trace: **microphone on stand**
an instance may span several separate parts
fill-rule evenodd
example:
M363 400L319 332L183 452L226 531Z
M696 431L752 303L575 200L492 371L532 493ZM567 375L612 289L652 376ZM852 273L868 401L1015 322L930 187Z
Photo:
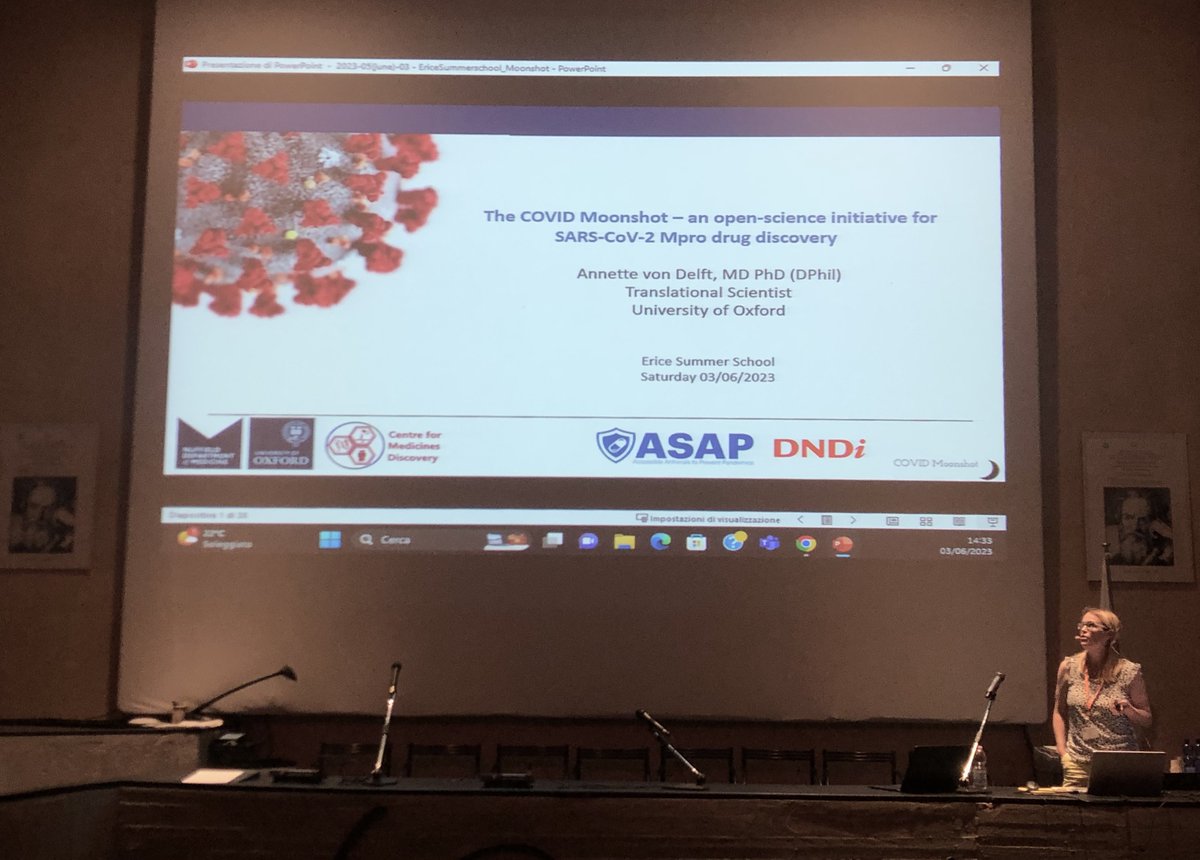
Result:
M294 682L298 680L295 670L287 664L276 671L240 684L213 697L196 706L185 711L180 716L180 720L202 715L203 711L215 703L241 690L278 676L286 678Z
M383 767L387 745L389 729L398 685L398 680L401 669L401 663L397 661L392 664L392 675L387 695L386 708L381 737L376 760L371 772L364 782L373 785L383 785L394 784L398 782L396 778L383 776Z
M668 754L680 763L693 777L694 785L678 784L666 784L666 788L705 790L707 777L700 771L676 748L666 739L671 735L668 730L643 709L637 709L634 717L645 722L661 745L661 755L665 758Z
M643 709L639 709L635 711L635 717L642 720L648 724L653 731L664 737L669 737L671 733L648 713Z
M970 750L959 777L960 784L964 785L968 783L973 765L978 751L980 742L994 703L999 686L1005 680L1006 674L998 671L994 676L985 694L987 702L983 716L971 746Z

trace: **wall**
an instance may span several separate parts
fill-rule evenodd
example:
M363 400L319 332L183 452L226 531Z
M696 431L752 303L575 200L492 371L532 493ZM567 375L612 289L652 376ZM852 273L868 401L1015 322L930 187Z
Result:
M149 0L52 0L7 11L0 46L0 102L6 109L0 132L4 182L0 259L0 422L96 422L101 450L93 568L85 573L0 571L0 718L99 718L112 712L119 613L124 467L131 389L133 306L138 230L137 178L147 86L144 74L153 12ZM1084 577L1081 435L1086 430L1186 432L1194 448L1200 441L1199 337L1200 199L1200 82L1200 10L1193 0L1152 0L1139 4L1097 4L1080 0L1034 2L1035 114L1037 143L1049 654L1052 664L1069 650L1078 609L1098 599ZM1114 600L1127 625L1126 652L1146 664L1163 749L1200 734L1200 652L1195 646L1200 600L1195 584L1165 586L1117 585ZM853 737L861 745L907 747L912 734L906 727L874 727ZM1200 510L1200 456L1192 450L1192 503ZM1017 730L1001 730L1003 744L1016 750L1023 743ZM496 734L491 722L474 734Z
M0 36L0 102L4 107L0 141L4 165L0 280L0 422L91 422L99 426L100 452L92 569L85 572L0 572L0 717L94 718L104 716L110 708L120 584L119 572L130 375L129 370L139 127L144 43L150 30L151 0L126 0L110 7L95 0L50 0L6 9Z
M1075 1L1035 4L1035 61L1039 218L1039 286L1041 290L1047 571L1051 658L1073 652L1073 625L1081 608L1098 600L1097 588L1085 580L1081 438L1084 431L1154 431L1187 433L1191 444L1191 497L1200 500L1200 389L1194 381L1200 365L1200 300L1200 248L1193 238L1200 227L1200 113L1200 85L1193 74L1200 56L1200 7L1185 0L1162 0L1141 4L1099 4ZM1200 652L1195 648L1200 599L1195 584L1150 586L1117 583L1112 599L1125 627L1124 651L1144 665L1158 722L1157 745L1174 753L1184 737L1200 736ZM1194 541L1200 534L1193 522L1175 525L1192 531Z

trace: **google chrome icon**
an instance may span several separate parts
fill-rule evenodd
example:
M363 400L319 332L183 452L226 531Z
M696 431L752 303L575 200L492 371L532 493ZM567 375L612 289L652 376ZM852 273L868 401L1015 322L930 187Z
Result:
M817 543L814 537L810 535L804 535L797 538L795 543L798 550L807 554L815 550Z

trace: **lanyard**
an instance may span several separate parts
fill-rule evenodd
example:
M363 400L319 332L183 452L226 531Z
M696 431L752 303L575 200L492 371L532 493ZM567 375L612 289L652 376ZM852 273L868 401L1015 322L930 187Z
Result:
M1094 694L1092 694L1090 700L1086 700L1086 707L1088 711L1092 710L1104 686L1104 679L1100 678ZM1091 683L1086 658L1086 656L1083 661L1083 675L1085 686L1085 697L1091 688Z

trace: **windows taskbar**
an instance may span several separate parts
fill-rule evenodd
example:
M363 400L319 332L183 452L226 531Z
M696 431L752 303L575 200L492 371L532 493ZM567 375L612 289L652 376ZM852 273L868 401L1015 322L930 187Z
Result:
M976 530L857 529L848 527L627 527L577 526L565 527L527 526L480 527L474 526L349 526L330 524L268 524L222 523L218 524L164 525L162 549L171 553L352 554L357 557L432 553L501 555L525 554L560 555L739 557L814 559L948 560L953 559L995 560L1002 559L1006 536L1003 531L988 532Z

